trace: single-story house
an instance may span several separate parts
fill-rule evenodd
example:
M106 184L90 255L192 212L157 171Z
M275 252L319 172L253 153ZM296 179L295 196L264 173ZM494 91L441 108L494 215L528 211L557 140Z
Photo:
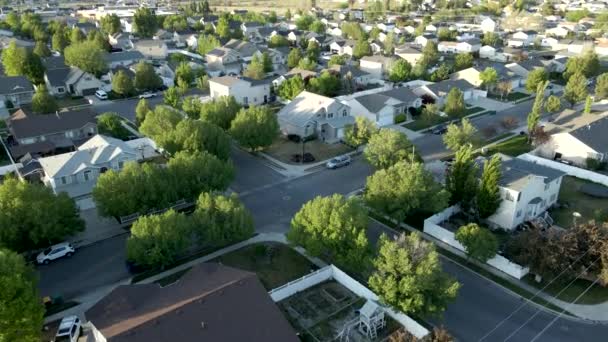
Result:
M422 104L422 100L420 96L413 92L411 88L405 87L394 88L394 89L377 92L354 97L346 101L351 108L354 116L363 116L373 122L379 127L395 124L395 119L398 114L406 114L406 119L411 118L410 114L410 110L419 108Z
M452 88L458 88L463 94L464 101L481 97L486 97L487 91L477 90L475 86L464 79L457 79L455 80L444 80L436 83L424 85L413 90L418 96L430 96L440 107L444 104L449 92Z

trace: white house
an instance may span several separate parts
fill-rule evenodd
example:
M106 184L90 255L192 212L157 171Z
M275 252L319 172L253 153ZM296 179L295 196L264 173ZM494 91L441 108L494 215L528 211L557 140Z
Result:
M401 46L395 47L395 55L396 55L404 59L409 62L412 66L416 64L423 56L422 50L418 48L410 45L405 45Z
M233 96L238 103L245 106L252 105L259 105L268 103L270 98L271 79L256 80L244 77L224 76L211 78L209 81L210 95L214 99L224 96Z
M353 96L343 97L351 108L355 116L363 116L373 122L379 127L395 124L397 115L404 114L408 120L410 117L410 110L420 108L422 101L421 97L415 93L409 87L399 87L393 89L371 93L363 92L367 94L361 95L353 94Z
M538 164L500 154L502 160L501 171L501 178L499 184L501 203L496 212L487 219L491 224L507 230L512 230L522 223L532 220L544 214L549 207L557 202L562 179L565 174L561 171L543 166Z
M365 56L360 59L360 69L370 74L377 79L383 79L385 75L389 73L391 69L393 64L396 60L395 57L388 57L380 55L374 55L372 56Z
M494 32L496 29L496 22L490 18L486 18L480 24L482 32Z
M601 162L608 162L608 133L608 118L606 116L597 120L570 131L552 134L549 140L537 148L536 153L546 158L564 160L570 161L579 166L585 166L588 158L595 159Z
M481 58L492 59L495 57L497 50L497 49L489 45L485 45L481 47L479 51L479 57Z
M46 185L52 188L55 193L65 192L72 197L76 197L89 194L96 183L98 177L103 173L111 169L116 170L122 169L127 162L138 161L156 155L154 143L149 139L143 138L148 142L146 147L139 146L140 142L135 140L127 142L101 135L96 135L80 146L76 151L38 159L44 174L43 181ZM138 146L137 150L132 146Z
M328 143L338 142L344 135L346 127L354 123L354 119L350 114L350 107L344 103L336 99L327 97L306 91L303 91L277 113L277 116L281 131L283 135L296 135L300 137L307 137L315 135L321 140Z
M431 84L424 85L413 90L418 96L429 96L434 99L439 106L443 105L449 92L453 88L458 88L463 94L464 101L488 96L486 91L476 90L474 85L463 79L455 79L453 80L446 80Z

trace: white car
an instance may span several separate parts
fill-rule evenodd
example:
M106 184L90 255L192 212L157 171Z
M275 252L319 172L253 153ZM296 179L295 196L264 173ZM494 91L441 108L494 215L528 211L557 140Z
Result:
M77 342L80 334L81 326L81 322L79 318L75 315L65 317L61 320L54 342Z
M70 257L75 253L75 248L69 243L65 242L65 243L56 244L39 253L36 259L38 264L47 264L51 261L63 257Z
M326 167L329 169L336 169L345 166L349 165L351 163L351 159L349 155L346 155L342 156L338 156L330 160L326 163Z
M101 90L97 90L95 93L95 95L98 99L102 100L106 100L108 99L108 95L105 91Z
M139 95L139 99L143 99L155 97L158 95L154 92L145 92Z

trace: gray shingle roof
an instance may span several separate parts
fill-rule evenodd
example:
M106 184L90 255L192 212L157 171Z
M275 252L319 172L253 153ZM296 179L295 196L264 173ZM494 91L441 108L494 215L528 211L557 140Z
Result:
M608 117L604 117L588 125L583 126L570 132L570 134L579 140L599 153L608 153Z
M356 100L369 111L372 113L376 113L386 106L386 102L387 102L393 99L388 96L384 95L380 93L376 93L374 94L370 94L357 97Z
M547 184L560 177L565 176L564 172L518 158L512 158L501 154L502 161L501 170L502 175L501 176L500 185L511 189L518 190L522 189L527 183L531 176L537 176L544 177L544 183Z
M126 51L107 54L105 56L105 61L108 63L124 61L133 60L137 60L144 59L144 55L140 52L136 50L132 50L130 51Z
M456 80L446 80L442 81L432 84L425 86L436 94L443 93L447 94L451 88L457 88L464 91L473 88L475 88L472 84L467 81L463 79Z
M34 90L32 83L28 79L23 76L14 76L12 77L0 77L0 94L4 95L24 92L31 91L33 92Z
M47 70L46 75L49 82L52 86L56 87L61 86L65 86L65 81L69 79L78 69L68 67L66 68Z
M96 123L96 113L90 108L85 109L62 112L55 114L28 114L21 109L14 113L9 120L9 125L12 134L18 139L33 137L72 130L81 128L88 123Z

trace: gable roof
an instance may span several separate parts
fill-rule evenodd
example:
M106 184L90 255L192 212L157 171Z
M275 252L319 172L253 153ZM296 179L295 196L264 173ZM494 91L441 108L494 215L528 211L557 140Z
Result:
M503 154L499 154L502 160L501 167L501 174L500 185L507 188L515 190L519 190L523 189L531 178L536 176L544 178L544 183L547 184L560 177L567 175L564 172L525 160L517 158L510 157Z
M139 60L144 59L144 55L139 51L135 50L131 50L129 51L125 51L106 54L105 55L105 61L108 63L125 61L134 60Z
M47 176L53 178L72 175L87 168L98 167L97 165L108 163L125 153L136 156L135 151L124 142L114 138L100 135L96 135L79 147L77 151L57 155L38 159L39 162Z
M83 72L81 70L75 67L69 67L65 68L48 70L46 72L46 76L50 84L54 87L65 86L67 81L75 76L79 75Z
M45 58L43 61L43 66L44 64L46 70L48 71L48 70L65 68L69 67L65 64L65 61L64 56L52 56Z
M242 57L246 57L251 56L256 52L259 51L258 47L254 44L245 41L234 39L232 39L225 44L224 43L224 48L232 49L238 52Z
M157 284L120 285L85 313L86 317L104 336L108 342L173 341L189 342L208 341L276 341L295 342L299 341L294 330L265 290L255 274L213 263L204 263L193 267L176 283L162 288Z
M583 126L571 131L570 134L580 141L586 145L590 147L599 153L604 153L608 152L608 134L605 133L608 132L608 117L604 117L584 126Z
M24 76L13 76L11 77L0 77L0 94L4 95L25 92L29 92L27 91L33 92L34 90L32 83Z
M426 85L426 87L434 93L438 95L441 93L447 94L452 88L458 88L463 91L470 89L475 88L474 85L463 79L459 79L455 80L445 80L432 84Z
M298 95L292 101L280 110L277 114L278 119L284 121L288 122L293 125L299 127L303 127L322 110L339 101L335 99L331 98L307 91L303 91Z
M28 114L21 109L16 112L9 118L8 123L11 133L18 139L40 136L55 133L64 132L68 130L78 129L84 126L88 123L96 123L95 117L97 114L90 108L61 112L54 114Z
M419 97L410 89L405 87L401 87L386 91L364 95L354 98L358 102L369 111L372 113L376 113L386 106L389 105L398 105L404 103L409 103Z

